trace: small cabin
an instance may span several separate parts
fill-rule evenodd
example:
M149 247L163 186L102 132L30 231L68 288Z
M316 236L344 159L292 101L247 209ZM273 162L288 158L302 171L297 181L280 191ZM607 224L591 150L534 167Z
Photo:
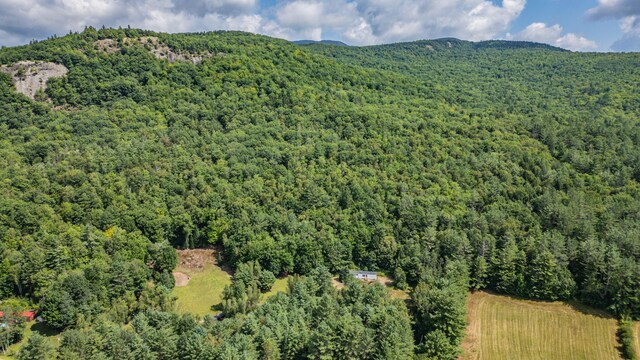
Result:
M348 272L356 278L361 280L372 281L376 281L377 279L377 274L376 272L368 271L352 270Z
M35 318L35 312L33 311L24 311L26 312L21 312L16 314L14 314L23 318L28 322L30 322L34 320ZM0 313L0 318L4 316L4 314L1 310Z

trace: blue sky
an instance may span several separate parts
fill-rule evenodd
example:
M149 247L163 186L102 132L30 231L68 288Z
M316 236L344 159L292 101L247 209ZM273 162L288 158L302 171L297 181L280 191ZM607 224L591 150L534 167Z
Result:
M9 46L23 44L32 39L42 39L54 34L67 34L69 30L80 31L86 26L129 26L169 32L205 31L222 29L248 31L291 40L302 39L325 39L340 40L352 45L367 45L443 37L455 37L473 41L493 39L524 40L542 42L577 51L640 51L640 0L0 0L0 45Z
M559 24L566 32L578 34L597 43L598 46L596 50L603 51L609 50L612 44L623 36L616 18L597 20L590 19L587 14L588 10L598 6L598 1L594 0L529 0L522 13L514 22L512 26L512 32L517 33L523 30L532 23L541 22L548 24Z

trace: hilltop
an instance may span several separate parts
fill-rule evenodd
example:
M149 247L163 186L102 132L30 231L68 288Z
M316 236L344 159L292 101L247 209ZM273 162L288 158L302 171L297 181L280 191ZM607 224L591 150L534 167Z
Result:
M318 41L314 40L296 40L298 41L293 41L294 44L299 45L308 45L317 44L324 45L343 46L349 46L349 45L345 43L340 41L330 40L322 40Z

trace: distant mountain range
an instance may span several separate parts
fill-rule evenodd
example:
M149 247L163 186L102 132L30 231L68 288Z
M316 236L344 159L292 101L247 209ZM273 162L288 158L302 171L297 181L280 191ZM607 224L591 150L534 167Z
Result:
M561 51L567 51L567 50L546 44L533 42L523 41L490 40L484 41L474 42L452 38L442 38L430 40L420 40L416 41L374 45L374 47L397 47L421 45L438 47L439 46L450 48L456 46L468 47L478 49L486 48L503 49L541 49ZM345 47L353 47L341 41L331 40L323 40L319 41L311 40L298 40L291 42L298 45L329 45Z
M298 45L304 45L321 44L325 45L344 46L346 47L350 45L340 41L330 40L323 40L319 41L311 40L299 40L295 41L291 42Z

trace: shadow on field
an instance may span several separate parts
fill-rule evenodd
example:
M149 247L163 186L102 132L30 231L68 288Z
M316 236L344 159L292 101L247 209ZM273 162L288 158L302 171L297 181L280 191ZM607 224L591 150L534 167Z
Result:
M47 336L48 337L58 335L60 332L53 328L43 323L39 323L37 322L32 325L31 324L30 330L39 334L43 336Z
M536 303L559 304L563 304L568 305L571 309L576 311L582 314L604 319L616 319L618 318L609 313L603 310L594 308L587 305L583 304L576 300L572 300L564 301L561 300L553 301L522 297L513 295L499 293L491 290L484 289L482 291L492 295L504 297L514 300Z
M586 315L590 315L601 318L606 319L616 319L618 318L609 313L603 310L593 308L589 306L583 304L577 301L572 300L564 302L569 305L573 309L581 313Z

